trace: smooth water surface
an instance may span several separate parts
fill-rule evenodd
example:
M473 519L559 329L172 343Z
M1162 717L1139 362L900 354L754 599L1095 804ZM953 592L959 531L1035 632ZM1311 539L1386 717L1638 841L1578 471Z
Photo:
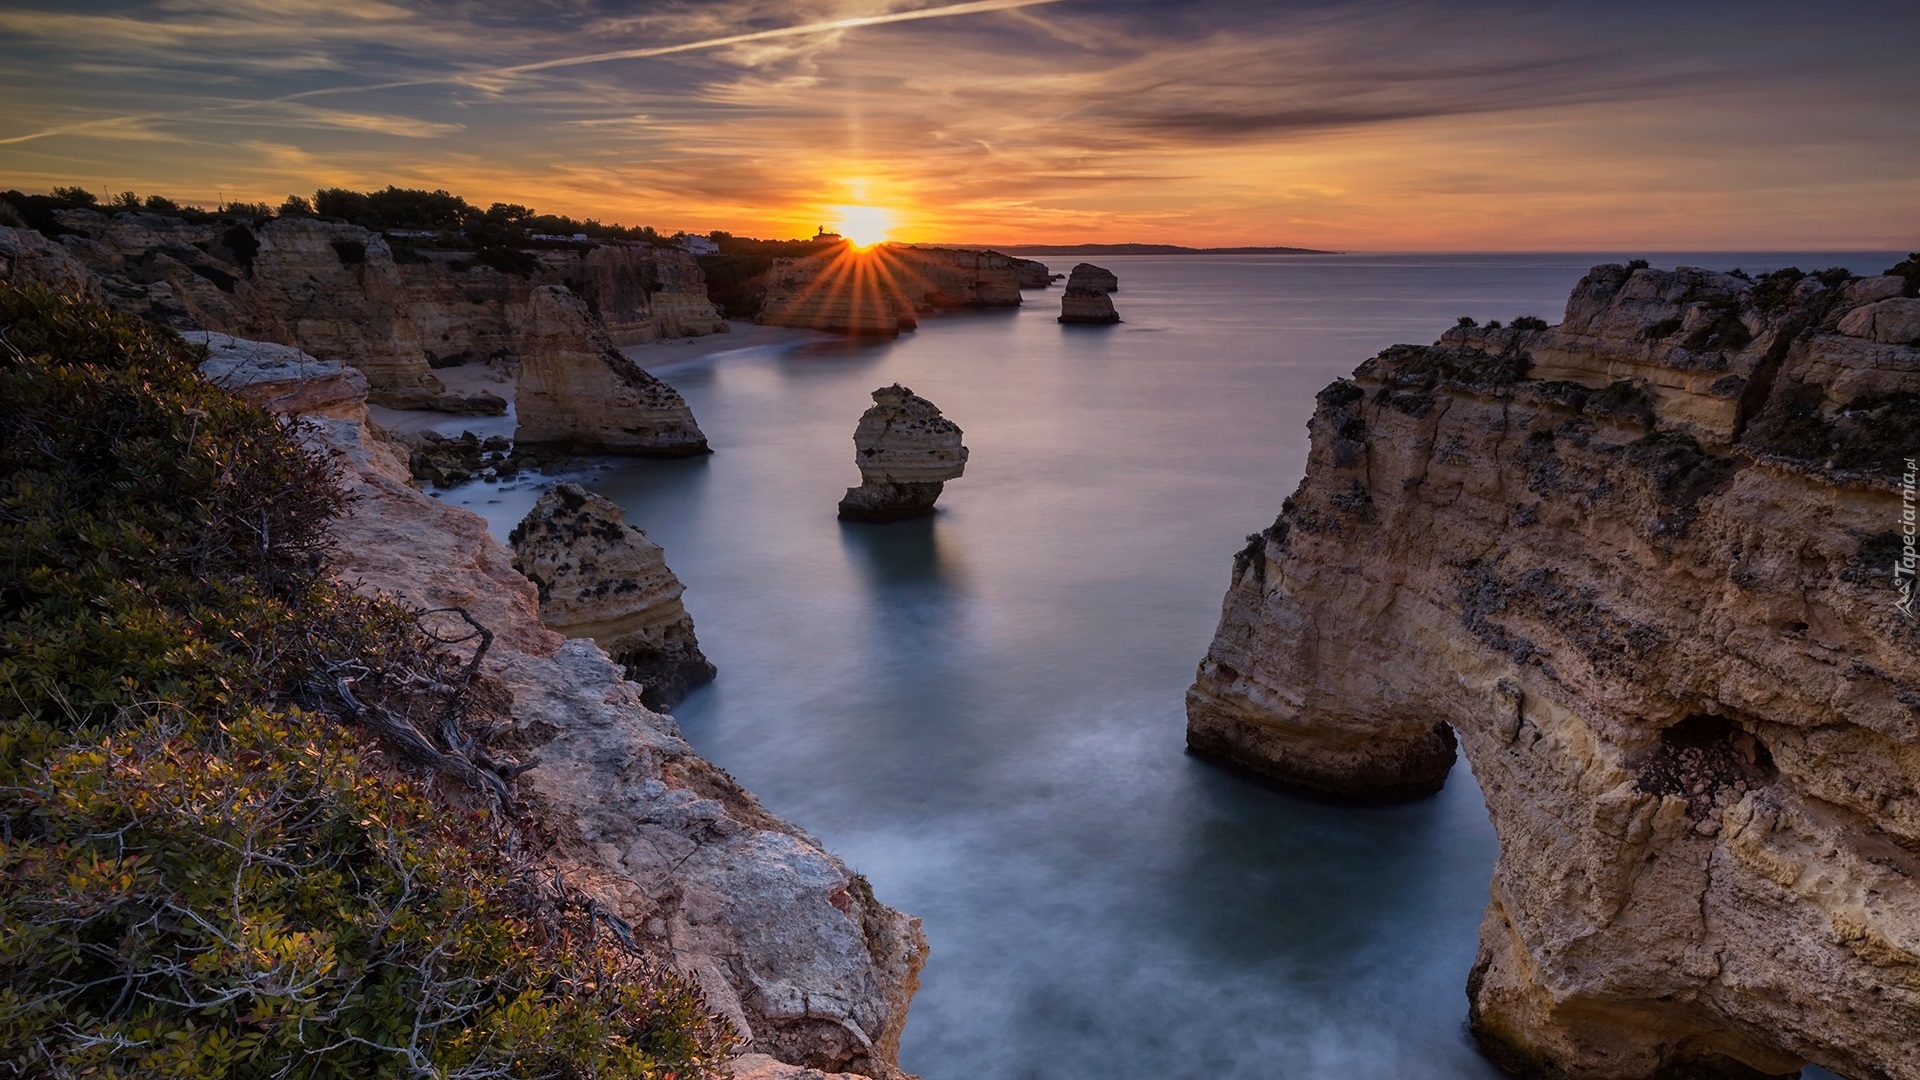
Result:
M1496 847L1476 785L1463 764L1438 798L1394 808L1338 808L1291 798L1183 755L1183 693L1212 635L1233 552L1274 517L1303 472L1314 393L1387 344L1432 341L1457 317L1558 319L1570 287L1600 256L1106 257L1121 280L1116 328L1057 326L1059 290L1029 292L1021 310L932 316L897 342L853 346L822 340L729 352L661 366L671 348L630 351L684 394L717 452L698 461L617 463L587 477L666 549L719 680L675 710L691 743L870 877L881 899L922 918L933 949L906 1031L901 1064L931 1080L971 1078L1492 1078L1464 1034L1465 990ZM972 457L931 520L884 526L839 524L834 504L857 479L850 434L873 389L898 380L933 401L964 429ZM1886 268L1896 255L1668 256L1655 264ZM473 485L448 496L483 511L503 536L538 492Z

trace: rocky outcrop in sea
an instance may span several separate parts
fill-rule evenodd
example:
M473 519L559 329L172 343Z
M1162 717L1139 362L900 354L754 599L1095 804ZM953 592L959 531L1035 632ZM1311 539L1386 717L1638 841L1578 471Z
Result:
M620 506L573 483L562 483L543 495L510 536L516 568L537 586L541 619L551 629L567 638L590 638L622 665L628 679L641 686L642 703L655 710L669 709L691 689L714 679L715 668L700 651L692 619L682 603L684 585L666 564L663 550L640 530L626 523Z
M865 250L846 245L806 258L777 259L766 275L763 306L757 320L764 324L860 335L892 336L918 326L917 313L938 309L1013 307L1021 304L1022 261L991 251L882 244Z
M1809 1061L1851 1078L1920 1078L1920 640L1903 600L1920 432L1920 260L1877 278L1781 273L1757 280L1706 271L1597 266L1576 287L1558 326L1527 317L1501 329L1462 323L1433 345L1391 347L1319 394L1306 480L1235 559L1217 635L1188 694L1188 745L1305 790L1342 798L1407 798L1439 788L1460 746L1480 783L1501 845L1477 960L1467 979L1472 1031L1493 1059L1518 1074L1591 1080L1792 1074Z
M855 459L861 473L861 486L848 489L838 508L842 519L873 522L895 521L931 514L947 480L961 477L969 453L961 441L963 431L930 402L897 383L873 391L874 405L861 416L854 435Z
M1063 291L1061 313L1056 320L1060 323L1071 325L1109 325L1121 322L1107 290L1077 286L1069 286Z
M1066 288L1073 289L1097 290L1106 293L1119 291L1117 276L1114 272L1090 263L1079 263L1073 267L1068 277Z
M250 400L268 403L325 402L327 407L297 419L307 439L334 459L352 502L335 529L331 571L365 590L383 592L416 609L463 608L493 634L480 669L509 711L513 729L493 736L512 743L521 762L538 761L514 781L521 831L562 878L597 902L609 932L624 934L698 983L709 1005L740 1031L747 1043L733 1071L751 1077L805 1077L810 1069L896 1080L899 1039L927 947L918 921L878 902L867 882L800 829L768 812L727 774L693 752L671 717L652 711L618 664L590 639L566 640L542 623L538 593L478 516L428 497L411 486L402 453L368 428L362 378L348 365L282 354L256 343L228 341L207 371Z

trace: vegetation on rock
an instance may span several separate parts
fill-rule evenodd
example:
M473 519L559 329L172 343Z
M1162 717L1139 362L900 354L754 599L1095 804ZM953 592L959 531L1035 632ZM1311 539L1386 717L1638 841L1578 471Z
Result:
M398 766L421 755L368 733L431 730L427 756L486 743L487 681L422 628L419 613L351 593L324 575L329 522L343 506L324 459L304 448L287 425L198 379L197 352L166 332L51 293L0 286L0 617L0 1003L0 1058L14 1075L118 1077L692 1077L706 1074L730 1040L688 986L625 944L631 934L564 884L535 870L486 796Z

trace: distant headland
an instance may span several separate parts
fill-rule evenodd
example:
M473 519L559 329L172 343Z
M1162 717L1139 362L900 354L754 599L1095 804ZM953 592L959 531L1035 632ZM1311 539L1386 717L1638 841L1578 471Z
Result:
M1093 244L1069 245L967 245L1032 255L1053 255L1073 253L1089 253L1107 255L1236 255L1262 254L1338 255L1344 252L1294 247L1267 246L1217 247L1194 248L1176 245L1131 243L1111 244Z

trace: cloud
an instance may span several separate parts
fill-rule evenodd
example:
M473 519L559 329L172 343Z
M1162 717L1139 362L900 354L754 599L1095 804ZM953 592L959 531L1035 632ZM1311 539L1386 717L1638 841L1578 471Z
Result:
M1704 175L1723 193L1760 191L1734 215L1764 228L1788 199L1827 190L1866 193L1846 206L1812 195L1827 220L1914 217L1915 195L1891 182L1920 166L1920 114L1902 107L1920 88L1903 43L1920 31L1920 10L1851 21L1786 3L1576 6L1314 0L1267 4L1133 0L713 0L467 0L167 0L139 7L125 0L40 0L46 7L0 10L0 91L35 106L0 115L0 171L22 169L14 155L55 150L107 177L222 175L296 191L311 186L302 169L327 168L332 183L423 182L579 214L738 231L804 229L858 177L932 235L1084 230L1231 231L1219 243L1337 238L1404 235L1411 222L1484 222L1491 237L1553 214L1595 214L1630 227L1632 199L1702 212ZM192 157L161 147L193 138Z

